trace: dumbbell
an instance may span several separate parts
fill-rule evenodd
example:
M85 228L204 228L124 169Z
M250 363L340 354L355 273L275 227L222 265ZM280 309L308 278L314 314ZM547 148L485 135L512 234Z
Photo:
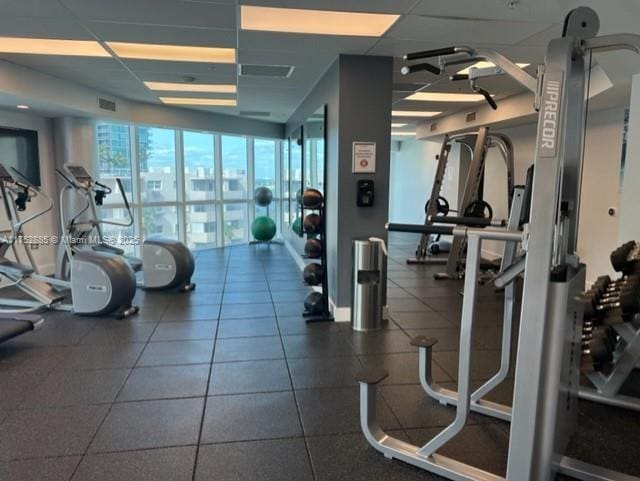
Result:
M630 241L625 243L613 251L610 255L611 266L617 271L627 275L637 274L640 273L640 243L634 241Z
M595 369L597 370L601 369L604 365L613 361L613 354L615 350L617 342L617 337L614 329L608 326L603 326L593 330L593 336L587 341L583 343L584 353L590 355Z
M589 320L602 319L608 311L619 308L623 317L633 317L636 313L640 312L640 276L638 275L627 278L618 291L606 297L599 297L598 292L588 291L584 297L584 316L585 320Z

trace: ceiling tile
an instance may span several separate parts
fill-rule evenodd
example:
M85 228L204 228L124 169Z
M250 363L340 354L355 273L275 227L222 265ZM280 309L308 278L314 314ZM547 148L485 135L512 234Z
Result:
M410 40L391 38L383 38L367 53L373 55L387 55L400 58L407 53L444 47L450 45L449 41L429 40Z
M93 57L78 57L34 55L12 54L2 54L1 57L12 62L45 72L52 70L57 70L62 71L67 70L74 71L103 72L107 70L120 70L124 71L118 61L112 58L104 57L97 58Z
M237 68L235 64L214 64L183 62L160 61L148 60L124 59L123 61L132 71L145 77L147 72L164 72L168 74L190 75L197 76L203 74L212 75L235 75Z
M186 2L175 0L61 0L73 11L84 20L142 24L164 26L176 26L231 29L236 28L236 5L193 2Z
M377 39L366 37L347 37L324 35L312 35L251 31L240 31L238 48L258 48L262 50L275 50L289 52L300 52L312 58L319 53L327 53L335 56L341 53L363 54L374 45Z
M552 26L552 24L548 23L493 21L479 21L448 19L432 17L410 15L399 20L393 28L388 32L387 37L406 39L448 41L448 43L457 45L466 44L490 43L511 45L521 41Z
M415 15L422 15L476 19L513 20L517 21L546 22L550 20L562 23L566 13L571 7L560 7L558 0L520 0L514 8L508 8L506 0L457 0L453 1L431 0L421 0L411 12Z
M15 17L2 15L0 18L0 31L2 36L13 37L25 37L55 39L82 40L95 40L85 29L72 19L64 18L49 18L29 17L23 16Z
M88 22L87 26L99 39L106 41L114 41L138 43L150 43L176 45L219 47L228 47L235 48L237 38L235 29L218 29L159 26L105 22Z
M305 9L360 12L401 14L406 12L415 4L415 0L368 0L365 2L361 0L252 0L250 1L242 1L239 3L262 6Z
M3 16L27 16L34 17L57 18L67 18L69 14L68 10L62 5L56 1L48 0L3 0L0 4Z

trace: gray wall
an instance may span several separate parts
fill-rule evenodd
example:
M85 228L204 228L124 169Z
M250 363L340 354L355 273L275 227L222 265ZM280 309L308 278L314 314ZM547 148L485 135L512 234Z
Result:
M326 242L330 296L336 307L350 307L351 257L351 243L354 238L374 236L386 238L385 224L388 216L392 74L392 59L388 57L341 55L318 82L288 121L284 129L287 136L322 105L327 105L327 136L326 223L327 235ZM354 141L376 141L376 174L352 174L352 145ZM371 208L357 208L356 203L357 179L371 179L375 181L376 195L375 206ZM300 242L290 232L284 235L295 244Z

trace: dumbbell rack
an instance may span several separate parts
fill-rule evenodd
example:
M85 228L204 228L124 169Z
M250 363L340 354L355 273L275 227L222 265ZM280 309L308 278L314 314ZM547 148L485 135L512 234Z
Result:
M608 317L604 318L602 325L614 330L618 338L610 362L603 368L593 368L586 371L585 375L591 383L593 387L581 386L578 393L582 399L636 411L640 411L640 398L619 393L621 389L633 371L640 364L640 313L629 318L615 317L616 322L612 322Z
M317 211L321 219L319 237L320 242L322 246L320 260L323 269L321 286L322 292L322 308L320 312L314 312L304 311L303 316L307 323L324 322L332 322L335 320L330 310L328 292L328 280L327 265L328 267L326 248L326 233L325 210L325 198L323 194L322 203L318 208L313 209L305 207L303 202L301 202L301 208L303 227L303 232L307 233L304 229L304 225L305 211Z

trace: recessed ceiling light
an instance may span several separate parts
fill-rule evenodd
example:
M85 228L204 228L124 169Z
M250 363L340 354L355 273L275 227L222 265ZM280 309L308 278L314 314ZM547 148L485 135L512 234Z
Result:
M404 127L408 125L407 123L392 123L391 126L393 128L400 128Z
M114 42L107 42L108 47L112 49L118 57L132 59L194 62L217 63L235 63L236 59L236 52L234 48L223 48L153 44Z
M230 84L198 84L194 83L190 84L186 83L156 82L144 82L147 87L151 90L162 91L174 91L195 92L218 93L237 93L236 85Z
M394 132L392 131L391 135L394 136L415 136L415 132Z
M172 97L160 97L160 99L164 104L175 105L190 105L213 106L223 106L234 107L237 103L235 99L227 99L205 98L194 98Z
M464 69L457 72L457 74L469 74L470 69L473 68L485 68L494 67L495 65L494 63L486 61L480 61ZM522 68L524 68L530 65L530 63L516 63L516 65Z
M405 100L414 101L448 102L476 102L484 99L483 95L472 93L451 93L429 92L417 92L407 97Z
M28 105L21 104L16 106L17 109L26 110L30 108Z
M279 8L241 5L241 29L247 30L309 34L380 37L396 22L400 15L390 14L362 13L342 11L312 10L287 8Z
M440 114L443 112L427 111L392 111L392 117L432 117Z
M112 56L98 42L92 41L49 39L8 37L0 37L0 52L5 53L28 54L75 56L106 57Z

